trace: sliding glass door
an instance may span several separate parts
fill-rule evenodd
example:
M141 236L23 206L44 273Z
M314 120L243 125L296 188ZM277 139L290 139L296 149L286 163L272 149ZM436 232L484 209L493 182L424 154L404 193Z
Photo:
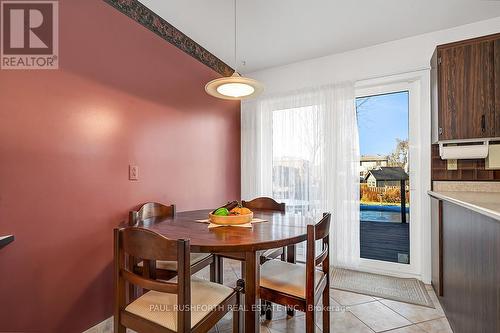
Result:
M428 275L428 250L426 246L427 234L428 199L425 190L430 182L430 160L423 148L430 146L430 117L425 111L429 109L428 78L428 71L418 71L409 73L359 82L356 89L356 104L360 145L359 175L360 179L360 270L403 277L414 277L426 280Z
M273 183L272 192L275 199L285 203L289 212L305 215L312 215L320 209L320 173L323 142L322 137L321 114L314 106L273 111Z
M404 90L382 94L362 96L356 97L356 108L358 121L360 144L360 258L404 264L410 264L410 198L409 191L411 179L409 177L409 91Z
M273 198L286 204L287 212L308 216L313 216L321 212L321 170L323 151L322 115L318 108L313 106L278 110L273 111L273 143L272 192ZM300 262L305 260L303 243L297 247L297 258Z

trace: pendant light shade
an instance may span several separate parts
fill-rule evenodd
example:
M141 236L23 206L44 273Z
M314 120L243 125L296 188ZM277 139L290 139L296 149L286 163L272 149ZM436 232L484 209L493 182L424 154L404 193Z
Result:
M236 18L237 10L237 0L234 0L234 64L235 70L232 76L216 79L209 82L205 85L205 90L208 94L217 98L229 100L239 100L254 97L261 93L264 87L257 81L250 78L242 77L237 71L237 22Z
M232 76L213 80L207 83L204 90L210 95L218 98L230 100L239 100L253 97L261 93L263 89L261 84L257 81L253 79L240 76L236 71Z

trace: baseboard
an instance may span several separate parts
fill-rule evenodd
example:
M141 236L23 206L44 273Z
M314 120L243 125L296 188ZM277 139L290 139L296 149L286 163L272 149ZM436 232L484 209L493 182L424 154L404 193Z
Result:
M90 328L83 332L84 333L113 333L113 317L111 317L107 319Z

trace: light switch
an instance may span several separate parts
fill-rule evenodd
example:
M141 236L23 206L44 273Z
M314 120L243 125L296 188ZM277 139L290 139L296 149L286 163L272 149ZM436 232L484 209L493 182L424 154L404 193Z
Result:
M134 165L129 165L129 180L138 180L139 178L139 171L138 166Z

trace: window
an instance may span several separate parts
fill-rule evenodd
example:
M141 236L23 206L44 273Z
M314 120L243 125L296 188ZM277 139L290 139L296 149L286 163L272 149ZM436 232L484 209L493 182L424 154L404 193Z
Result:
M321 124L321 114L313 105L304 107L273 111L273 174L272 185L273 198L281 202L286 202L287 210L300 214L308 214L319 210L321 186L320 170L323 153L323 144Z
M356 102L358 120L361 160L373 159L374 163L367 165L365 171L371 173L366 184L360 184L360 247L361 258L407 264L410 264L409 205L409 147L408 143L409 135L409 91L399 91L390 93L357 97ZM401 194L401 183L405 189Z

